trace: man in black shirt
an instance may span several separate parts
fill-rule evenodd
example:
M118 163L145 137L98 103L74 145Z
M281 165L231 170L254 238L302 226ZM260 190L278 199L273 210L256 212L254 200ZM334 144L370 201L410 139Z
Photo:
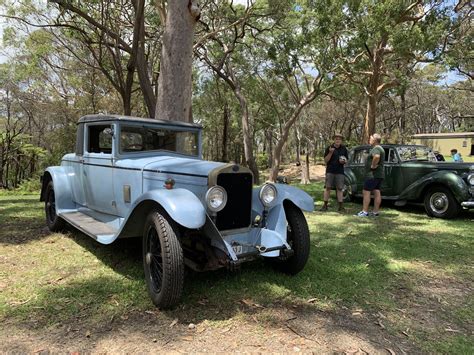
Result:
M337 199L339 204L338 211L344 211L343 202L344 174L344 166L347 162L348 151L344 145L342 145L343 137L340 133L336 133L333 138L335 142L325 150L324 159L327 166L326 169L326 175L324 197L324 204L320 210L323 211L327 211L331 188L336 187L336 191Z

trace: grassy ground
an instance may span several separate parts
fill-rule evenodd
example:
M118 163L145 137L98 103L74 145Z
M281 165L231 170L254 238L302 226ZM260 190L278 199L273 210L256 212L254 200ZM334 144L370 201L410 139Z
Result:
M352 216L361 206L349 203L347 213L308 213L307 217L311 233L311 253L307 268L295 278L276 273L263 262L247 263L240 272L232 273L225 270L200 274L188 272L182 305L173 311L157 312L149 301L143 278L139 242L134 240L119 241L109 246L102 246L77 231L60 234L50 234L45 227L42 206L37 196L18 196L0 195L0 335L0 350L32 351L52 348L63 349L70 346L67 339L80 345L79 350L97 350L99 340L116 333L115 342L125 329L143 330L135 333L127 331L136 342L145 344L150 339L164 347L174 343L177 349L185 349L176 337L186 344L192 323L196 325L190 344L206 340L212 351L221 351L221 339L228 340L230 328L233 336L250 339L248 333L281 339L297 337L303 342L292 348L273 348L265 343L255 350L302 350L341 351L337 340L330 340L334 334L347 334L381 350L451 353L471 353L474 348L474 271L473 212L466 212L458 219L448 221L428 218L420 208L412 207L396 209L385 205L382 217L375 219L362 219ZM322 187L320 182L304 187L318 202L322 199ZM35 339L38 345L23 345L27 339ZM242 349L238 342L228 350Z

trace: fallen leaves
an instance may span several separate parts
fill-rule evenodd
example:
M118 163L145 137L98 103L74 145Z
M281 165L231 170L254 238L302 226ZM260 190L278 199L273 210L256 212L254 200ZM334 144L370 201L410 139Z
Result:
M175 326L178 322L178 318L175 318L171 323L169 326L171 328Z

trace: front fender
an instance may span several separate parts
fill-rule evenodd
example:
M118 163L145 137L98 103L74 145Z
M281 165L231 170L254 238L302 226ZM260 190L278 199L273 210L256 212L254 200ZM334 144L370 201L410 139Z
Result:
M196 229L201 227L205 224L206 216L206 211L202 203L197 196L188 190L179 188L170 190L162 189L150 190L139 197L134 203L134 207L130 214L131 215L136 207L145 201L153 201L159 204L168 214L174 221L183 226L190 229Z
M51 167L48 167L43 175L43 182L43 187L41 192L40 201L44 201L45 196L44 196L46 187L49 181L44 180L50 177L53 182L55 198L56 210L57 215L58 214L69 210L73 210L77 207L73 201L72 190L70 185L69 176L71 172L69 167L59 166L55 166Z
M289 200L302 210L310 212L314 210L314 201L312 197L304 191L289 185L283 184L274 184L277 190L277 197L272 204L269 209L270 211L277 206L282 205L285 200ZM260 202L259 194L262 187L258 187L253 189L252 204L252 209L259 214L263 211L264 207L261 201Z
M344 173L346 181L348 182L351 187L353 193L356 192L357 188L357 179L354 173L350 167L346 167L344 170Z
M469 189L467 185L461 177L453 172L449 171L436 171L424 176L409 186L400 194L399 199L402 200L417 200L423 197L421 195L425 188L433 184L442 185L448 187L451 191L456 199L460 203L469 199Z

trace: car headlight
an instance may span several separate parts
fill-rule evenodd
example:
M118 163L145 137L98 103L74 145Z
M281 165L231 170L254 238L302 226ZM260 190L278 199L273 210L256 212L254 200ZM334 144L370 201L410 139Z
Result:
M277 190L275 186L273 184L267 183L261 189L259 195L259 197L262 203L265 207L269 207L276 198L277 196Z
M467 182L472 186L474 186L474 174L469 174L467 177Z
M218 212L222 210L225 206L227 201L227 194L225 190L225 189L220 186L212 186L207 192L205 198L208 209L213 212Z

